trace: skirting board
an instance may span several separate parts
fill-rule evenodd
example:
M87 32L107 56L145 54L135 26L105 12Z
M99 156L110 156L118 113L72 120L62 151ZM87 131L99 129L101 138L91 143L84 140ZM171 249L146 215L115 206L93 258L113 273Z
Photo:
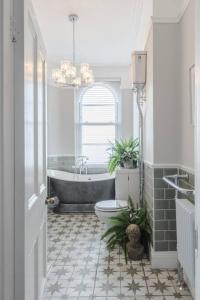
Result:
M177 268L177 252L175 251L154 251L151 247L151 262L152 268L167 268L172 269Z

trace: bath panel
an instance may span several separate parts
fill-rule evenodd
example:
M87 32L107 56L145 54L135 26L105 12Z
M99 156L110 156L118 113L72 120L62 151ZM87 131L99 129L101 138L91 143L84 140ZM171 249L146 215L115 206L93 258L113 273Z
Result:
M79 175L75 176L70 173L58 171L48 171L48 196L52 197L57 196L60 202L58 206L54 210L61 212L89 212L94 211L94 207L97 202L104 200L111 199L115 199L115 178L110 176L108 174L84 175Z

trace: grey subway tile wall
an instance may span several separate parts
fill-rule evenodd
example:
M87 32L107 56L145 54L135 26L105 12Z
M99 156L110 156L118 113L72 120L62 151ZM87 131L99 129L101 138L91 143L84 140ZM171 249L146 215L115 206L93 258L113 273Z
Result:
M193 189L194 187L194 175L183 170L178 168L153 168L152 166L145 164L144 171L144 199L147 206L148 211L152 228L152 246L155 251L176 251L176 214L175 195L176 197L175 189L171 188L168 184L163 181L163 176L169 175L180 174L188 174L188 180L180 180L179 183L182 187ZM191 195L188 199L190 201L194 201L194 199ZM179 192L178 197L184 197Z

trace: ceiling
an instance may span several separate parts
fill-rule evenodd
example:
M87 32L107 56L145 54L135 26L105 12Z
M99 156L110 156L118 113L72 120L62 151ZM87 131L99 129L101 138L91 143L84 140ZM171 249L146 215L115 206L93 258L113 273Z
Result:
M48 58L52 63L57 63L64 59L72 59L72 25L68 20L68 14L75 13L79 15L79 20L76 26L76 57L77 63L83 62L87 62L93 65L128 65L130 62L130 54L134 49L139 50L143 49L145 37L148 31L148 27L150 23L151 9L151 0L32 0L34 8L41 32L46 46Z

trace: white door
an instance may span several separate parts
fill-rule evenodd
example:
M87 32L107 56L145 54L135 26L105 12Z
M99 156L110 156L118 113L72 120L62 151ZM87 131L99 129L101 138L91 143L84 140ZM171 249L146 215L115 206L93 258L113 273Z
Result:
M200 17L199 19L200 13L200 0L196 0L196 72L195 76L196 80L196 128L195 132L196 138L196 142L195 149L196 153L195 158L195 163L196 169L195 176L196 180L195 185L195 201L196 221L196 238L197 242L196 249L196 261L195 268L196 266L195 287L196 293L195 298L196 300L200 300Z
M45 51L36 21L31 6L25 1L19 0L15 8L15 14L17 29L15 48L14 52L15 58L15 119L15 151L16 155L15 160L15 212L15 300L33 300L42 299L42 293L46 276L46 238L47 210L45 205L46 191L46 70Z

